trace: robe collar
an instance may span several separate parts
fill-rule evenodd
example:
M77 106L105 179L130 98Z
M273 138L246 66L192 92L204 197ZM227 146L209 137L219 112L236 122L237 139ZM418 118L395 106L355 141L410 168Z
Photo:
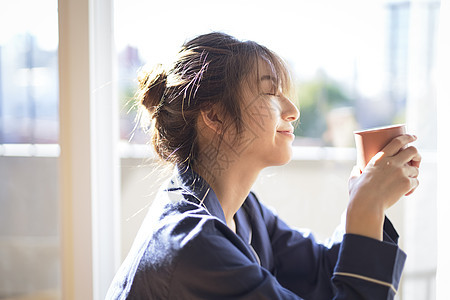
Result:
M176 167L174 176L171 181L171 185L169 186L168 191L177 191L182 193L185 198L194 203L198 204L207 210L209 214L216 217L226 224L225 216L221 205L214 191L206 181L189 166L185 167Z
M187 200L200 205L207 210L209 214L219 219L226 225L225 215L216 194L206 180L198 174L189 166L187 167L177 167L169 189L169 191L174 191L181 192ZM235 216L236 226L236 232L246 243L250 243L252 238L251 228L249 222L249 216L247 211L245 208L245 201L244 205L237 211Z
M181 193L186 200L197 204L206 209L209 214L217 218L226 225L225 216L221 205L215 193L206 180L205 180L190 167L185 167L181 168L177 167L175 173L167 190L171 192ZM252 241L252 228L250 220L252 218L251 213L247 208L246 202L244 202L235 215L236 229L236 234L242 239L245 244L250 245ZM257 255L256 255L257 262L259 259Z

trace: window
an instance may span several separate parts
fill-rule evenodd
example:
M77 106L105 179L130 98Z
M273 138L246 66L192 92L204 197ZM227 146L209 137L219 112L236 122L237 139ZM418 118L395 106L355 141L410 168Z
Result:
M42 0L0 1L0 179L0 299L58 299L60 294L60 261L58 175L58 128L58 20L56 0Z

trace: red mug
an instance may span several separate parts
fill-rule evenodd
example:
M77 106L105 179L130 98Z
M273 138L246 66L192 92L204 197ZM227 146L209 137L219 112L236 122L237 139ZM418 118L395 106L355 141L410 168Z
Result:
M382 127L359 131L355 131L354 133L356 145L357 157L357 165L362 171L370 160L379 152L393 139L397 137L406 133L406 127L403 123L399 125L395 125Z

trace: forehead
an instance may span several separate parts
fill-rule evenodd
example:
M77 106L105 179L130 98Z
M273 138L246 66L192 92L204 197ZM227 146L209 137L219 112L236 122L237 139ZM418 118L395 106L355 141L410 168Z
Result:
M286 66L275 57L261 55L257 55L251 64L250 71L243 82L242 88L244 93L248 93L257 94L273 92L273 90L280 90L284 93L290 93L291 89L290 85L291 85L290 77Z
M275 79L278 77L277 72L273 64L269 59L262 57L258 58L257 62L256 71L258 76L258 80L265 79L271 79L269 78Z
M254 64L251 71L246 78L242 83L241 88L241 93L242 99L246 104L249 100L251 102L258 98L262 94L271 93L275 93L280 87L277 74L271 63L266 60L258 59Z
M254 90L260 90L262 86L275 85L279 85L279 76L276 69L272 63L266 58L261 57L256 60L251 73L249 77L249 83L250 87Z

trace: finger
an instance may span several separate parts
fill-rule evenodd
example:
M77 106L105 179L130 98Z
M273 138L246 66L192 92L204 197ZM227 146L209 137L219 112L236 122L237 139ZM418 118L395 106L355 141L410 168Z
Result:
M421 161L415 161L413 160L408 163L408 164L415 167L419 168L420 166Z
M414 194L415 189L416 188L413 189L404 195L407 196L408 196L412 194L413 192Z
M411 178L410 180L412 188L409 192L404 195L407 196L408 196L412 194L417 188L419 184L419 180L416 178Z
M406 176L410 177L411 178L417 178L419 175L419 168L412 166L407 165L406 170Z
M419 160L414 160L416 159L411 160L408 164L415 167L419 168L421 163L422 158L421 156Z
M355 177L359 176L362 172L359 167L355 165L352 170L350 176L351 177Z
M411 162L411 165L419 167L422 158L416 147L410 146L405 149L400 151L396 156L399 160L401 164L405 164Z
M351 172L350 176L348 180L348 185L350 191L355 183L358 177L359 176L361 175L361 171L359 167L358 166L354 166Z
M406 134L397 137L391 140L382 150L383 153L388 156L392 156L396 155L399 151L409 143L413 142L417 139L416 136Z

